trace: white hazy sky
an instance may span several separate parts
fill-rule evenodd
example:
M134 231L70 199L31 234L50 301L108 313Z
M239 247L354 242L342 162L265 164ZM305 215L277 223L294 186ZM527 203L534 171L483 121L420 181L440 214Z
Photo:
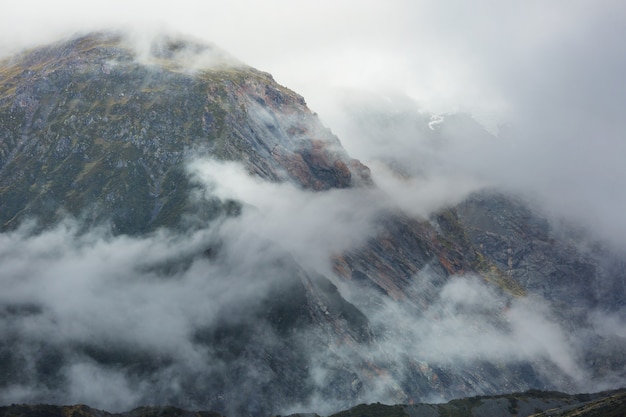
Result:
M61 0L55 1L5 1L0 16L0 54L7 54L21 47L44 43L75 32L124 25L138 29L166 27L213 42L248 64L272 73L277 81L300 93L328 125L333 119L329 102L338 88L362 89L381 94L396 93L407 95L429 112L468 111L484 122L513 121L522 137L513 156L491 155L488 149L479 149L480 164L491 167L495 178L504 178L524 190L536 190L554 210L567 210L614 237L626 236L626 163L626 43L626 3L622 0L306 0L267 0L263 1L221 0L132 1L128 0L86 1ZM350 138L341 138L347 145Z
M590 52L580 61L571 63L587 67L603 66L603 59L621 60L626 23L626 4L619 0L582 1L578 0L481 0L469 2L464 0L318 0L314 1L264 0L196 0L156 1L130 0L86 1L62 0L51 2L40 0L22 0L4 5L0 21L0 46L5 52L27 45L47 42L61 35L94 28L127 25L137 28L165 26L212 41L249 64L272 73L282 83L304 94L316 91L318 85L399 90L437 111L466 110L500 113L515 106L516 96L532 90L546 66L568 65L567 59L575 59L578 52ZM593 75L603 75L589 67ZM580 74L581 68L576 68L573 75ZM562 82L586 81L579 79Z

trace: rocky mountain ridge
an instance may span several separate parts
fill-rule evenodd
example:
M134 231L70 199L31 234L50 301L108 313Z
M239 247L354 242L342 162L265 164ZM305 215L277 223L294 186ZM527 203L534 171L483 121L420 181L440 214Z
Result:
M138 54L121 35L103 33L89 35L27 53L3 62L0 77L1 138L0 163L1 222L5 231L27 215L48 216L40 221L49 222L60 217L59 209L77 217L84 213L78 212L95 201L101 202L103 207L92 207L96 221L112 215L115 233L137 233L172 225L187 211L199 212L186 196L191 187L182 167L187 155L194 153L244 162L249 172L271 181L292 179L303 187L316 190L371 183L366 167L349 158L336 139L306 107L303 98L275 83L270 75L240 64L223 63L189 72L181 70L176 63L195 55L201 57L213 51L209 47L169 38L157 39L152 45L148 62L138 61ZM20 168L34 163L28 178Z
M96 33L27 52L0 63L0 261L5 272L0 306L0 402L69 402L75 399L108 409L148 404L216 410L227 415L262 415L306 409L329 413L374 399L397 404L526 390L533 388L578 391L587 386L621 386L626 377L624 337L619 331L624 311L626 270L621 255L559 234L552 224L522 201L497 190L479 192L460 204L420 218L384 203L367 167L349 156L338 140L307 107L303 98L274 82L271 76L232 60L213 47L167 36L156 38L146 50L130 46L122 34ZM252 182L247 193L262 194L271 189L285 192L274 199L300 199L317 209L310 217L334 214L314 232L335 237L333 227L359 238L335 252L308 242L310 230L294 224L312 219L278 209L278 221L269 218L272 205L252 207L237 199L218 197L214 184L206 184L190 173L189 160L231 161L242 165L247 176L216 166L239 182ZM301 262L309 253L328 250L329 263ZM260 234L265 223L274 225L280 233ZM342 201L348 209L334 213L331 205ZM305 250L289 246L295 237ZM39 226L23 226L34 219Z

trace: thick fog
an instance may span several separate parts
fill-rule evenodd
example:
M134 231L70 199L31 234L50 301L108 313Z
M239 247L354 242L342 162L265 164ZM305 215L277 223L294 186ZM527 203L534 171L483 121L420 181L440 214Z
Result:
M117 26L132 30L139 47L159 29L176 30L216 44L242 62L271 73L277 81L303 95L311 109L337 134L349 153L371 167L376 188L308 193L290 184L266 183L247 175L241 166L202 159L190 161L188 173L214 195L243 202L242 214L185 234L162 231L143 237L112 236L106 226L85 232L73 219L39 235L32 224L0 235L0 323L2 372L18 375L7 358L19 368L19 377L0 390L0 403L27 402L83 403L113 411L176 398L181 405L201 406L185 397L191 385L212 395L203 375L228 374L227 363L197 336L215 329L225 320L255 323L263 298L275 286L315 272L333 279L343 296L362 310L377 336L372 344L359 346L333 345L327 350L305 349L311 389L305 400L277 405L277 412L314 411L326 414L347 404L324 397L336 362L358 375L363 360L390 371L366 380L358 401L402 402L408 397L397 388L406 376L407 362L433 377L436 368L480 367L485 360L508 366L529 362L545 372L536 378L568 391L592 391L624 384L624 363L595 376L585 355L598 346L623 346L626 329L621 315L592 310L584 326L573 328L555 314L549 302L538 297L511 298L471 275L436 283L437 274L426 269L414 279L416 290L431 294L428 308L406 301L383 300L373 306L359 301L376 295L342 284L333 274L330 257L358 247L377 233L376 219L382 212L397 208L423 219L444 206L458 203L474 191L490 186L525 196L549 215L574 221L622 249L626 243L626 164L622 163L626 152L626 55L622 44L626 36L626 7L622 1L490 1L271 1L81 2L63 0L58 2L22 1L5 6L0 17L0 54L7 54L76 33ZM251 401L256 384L272 377L254 358L239 363L250 386L241 386L241 404ZM484 380L467 393L481 393L494 387ZM269 346L274 336L270 329L260 329L254 336L265 334ZM41 380L41 374L52 375L64 382ZM445 399L435 394L423 400L438 401ZM142 371L132 368L136 364L149 364Z
M372 342L356 345L331 337L323 350L305 341L319 340L319 330L301 327L291 348L303 355L294 366L306 369L306 394L271 404L274 412L314 411L327 414L351 405L353 400L327 395L338 368L349 370L360 382L358 402L407 402L413 394L400 389L416 370L434 379L441 370L452 373L475 372L488 362L502 368L531 363L542 386L576 392L614 387L623 382L623 369L597 371L585 358L589 341L599 338L617 350L623 341L624 319L601 311L590 311L587 325L572 327L555 315L549 302L537 297L512 298L474 276L458 276L447 281L428 267L419 272L406 292L421 294L429 300L427 307L412 300L396 301L372 289L352 286L333 277L330 256L356 248L376 233L375 218L396 205L378 190L304 191L291 184L266 183L248 175L241 165L196 158L189 165L189 174L212 195L243 202L242 215L217 221L203 229L183 234L165 231L142 237L112 236L106 226L85 232L72 220L39 234L32 224L0 235L1 290L0 326L4 372L12 376L0 393L0 403L38 402L83 403L113 411L129 409L142 404L173 403L194 408L219 406L231 416L265 409L252 407L260 387L277 377L263 360L247 354L229 361L198 335L215 333L226 323L251 325L254 351L267 349L282 340L262 318L264 300L276 286L287 287L311 272L325 274L336 282L343 296L357 305L366 316L375 336ZM484 379L465 391L470 395L505 390L507 381ZM448 397L435 391L421 395L422 401L443 401ZM380 301L371 305L360 301L373 297ZM371 369L386 370L372 376ZM212 379L227 378L221 385Z

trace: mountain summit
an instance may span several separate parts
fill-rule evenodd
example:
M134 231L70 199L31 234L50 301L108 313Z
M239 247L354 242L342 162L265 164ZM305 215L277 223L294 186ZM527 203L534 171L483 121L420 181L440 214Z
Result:
M67 214L91 217L92 221L110 220L116 233L137 233L177 224L183 214L200 211L187 197L192 186L182 171L188 155L209 155L224 160L243 161L249 172L271 181L291 180L306 188L317 190L370 183L368 170L357 161L349 158L337 140L307 108L303 98L276 83L270 75L239 63L214 47L162 34L142 49L121 34L97 33L27 52L0 64L0 136L2 143L0 154L0 222L4 230L15 226L22 219L33 216L48 224ZM28 176L22 169L29 166Z
M329 414L365 402L414 403L538 388L577 392L616 387L626 382L624 315L626 273L621 252L547 219L525 202L500 190L483 190L453 207L439 209L425 218L404 213L373 180L367 167L349 156L338 140L307 107L303 98L275 82L271 76L234 60L214 46L166 34L142 43L122 34L95 33L24 52L0 63L0 403L82 403L116 412L143 405L171 405L188 409L212 409L230 416L257 416L310 410ZM438 120L437 135L467 129L484 133L469 117ZM419 116L416 132L432 132L428 117ZM385 123L390 119L380 114L367 121ZM417 168L402 175L420 175ZM405 166L412 156L402 155Z

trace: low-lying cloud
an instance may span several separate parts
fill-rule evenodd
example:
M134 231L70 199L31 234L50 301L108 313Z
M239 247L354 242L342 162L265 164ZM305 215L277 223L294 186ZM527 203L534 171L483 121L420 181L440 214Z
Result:
M591 349L585 341L600 337L614 348L624 340L620 333L621 321L596 311L591 314L600 316L609 323L609 333L595 319L592 324L572 329L572 325L555 314L547 301L536 297L511 298L499 292L476 276L458 276L434 291L427 307L420 306L412 300L396 301L386 300L376 307L359 305L368 317L377 335L375 341L366 347L336 344L326 352L311 352L313 371L319 388L332 384L336 375L329 371L337 367L344 367L359 375L364 387L357 402L405 403L415 400L415 392L405 391L402 387L411 386L420 394L419 401L442 402L450 398L450 389L456 397L507 391L521 391L534 387L572 392L592 392L621 385L626 369L622 366L609 369L594 369L586 357ZM328 413L349 405L337 399L313 394L309 402L289 408L290 412L305 410ZM416 290L424 291L432 277L426 271L415 282ZM472 375L469 380L455 381L460 375ZM511 373L516 374L519 380L510 379ZM607 359L600 354L600 362Z
M589 118L563 103L561 109L552 108L542 115L534 109L516 123L502 124L491 132L469 113L436 115L438 122L433 125L430 114L408 97L402 95L364 94L353 91L343 91L327 101L328 121L351 154L371 167L374 181L410 212L423 215L461 201L474 191L491 188L522 196L549 216L567 220L587 230L597 239L608 242L621 249L626 243L623 238L626 226L619 211L624 205L624 193L619 192L620 183L626 175L619 160L626 150L626 144L619 135L626 127L613 121L592 122L596 109L590 109Z
M397 302L372 289L343 282L333 275L329 256L354 249L376 234L375 218L396 205L375 189L334 190L319 192L304 191L290 184L268 183L248 175L238 164L196 159L190 166L191 176L206 186L207 192L224 199L236 199L242 202L241 216L222 219L201 229L180 234L165 229L144 237L112 236L105 227L85 232L71 220L36 235L28 226L0 235L0 260L3 264L0 323L5 378L0 402L25 402L83 403L113 411L130 409L138 405L168 403L195 408L219 408L230 415L267 413L268 407L259 387L280 384L280 372L287 372L300 383L298 394L274 393L272 412L314 411L326 414L359 402L441 401L452 396L471 395L540 386L571 391L585 391L614 386L624 379L624 369L596 369L585 356L597 348L587 343L597 337L610 343L599 358L610 361L623 338L622 316L593 311L585 325L575 325L554 314L548 301L533 297L512 298L474 276L447 278L426 267L419 273L406 293L421 296ZM275 288L286 287L301 279L305 271L324 274L336 282L345 298L352 300L369 321L373 339L359 344L347 343L341 335L330 336L318 328L301 327L289 336L276 334L264 319L265 299ZM261 353L283 348L282 343L292 343L288 367L276 369ZM506 382L498 377L519 366L522 379ZM460 383L466 375L488 375L468 387ZM414 393L406 389L413 381L422 381ZM231 343L225 352L219 338ZM495 369L484 374L485 366Z
M0 402L86 403L113 411L148 403L175 402L182 406L215 405L236 413L260 413L258 386L276 376L266 361L249 353L229 362L210 344L224 321L259 324L255 342L270 345L281 340L255 320L263 299L275 284L291 283L298 271L322 273L335 281L328 256L355 248L377 232L375 220L383 211L398 208L424 218L443 206L457 203L472 192L489 186L525 195L547 211L579 223L623 249L626 233L624 179L626 84L626 58L619 52L626 33L624 2L611 0L600 3L530 1L514 6L491 0L475 2L394 1L354 2L228 2L182 2L110 2L86 6L82 2L15 2L0 15L0 54L5 55L62 36L110 27L135 27L137 45L146 45L145 27L172 27L221 46L246 63L272 73L278 81L299 92L342 141L351 155L370 165L377 188L305 192L290 184L266 183L250 177L237 165L197 160L189 170L213 195L242 202L242 214L185 234L162 231L143 237L112 236L105 228L85 232L72 220L36 235L27 227L0 235L0 366L5 375ZM474 277L457 277L443 284L426 269L412 281L431 296L428 305L387 300L370 306L359 301L381 296L336 281L343 294L365 313L376 336L371 343L351 347L337 342L325 350L306 351L307 398L284 398L275 411L333 411L350 403L326 395L340 373L359 402L407 400L413 394L402 391L403 382L418 374L434 386L439 375L449 377L458 393L470 395L510 388L498 372L468 388L453 377L455 368L469 373L490 363L497 371L516 365L546 387L585 392L624 384L624 361L613 361L615 352L623 358L624 312L591 311L577 326L554 313L548 301L532 297L510 298ZM442 400L444 391L421 393L423 399Z
M244 206L243 216L224 225L223 228L229 236L255 235L278 244L293 255L302 265L327 274L331 255L356 248L375 233L374 221L383 211L392 208L380 190L369 188L335 189L316 193L304 191L292 183L272 183L250 176L239 164L222 162L211 160L196 160L189 165L192 176L205 183L212 194L222 199L229 199L241 202Z

